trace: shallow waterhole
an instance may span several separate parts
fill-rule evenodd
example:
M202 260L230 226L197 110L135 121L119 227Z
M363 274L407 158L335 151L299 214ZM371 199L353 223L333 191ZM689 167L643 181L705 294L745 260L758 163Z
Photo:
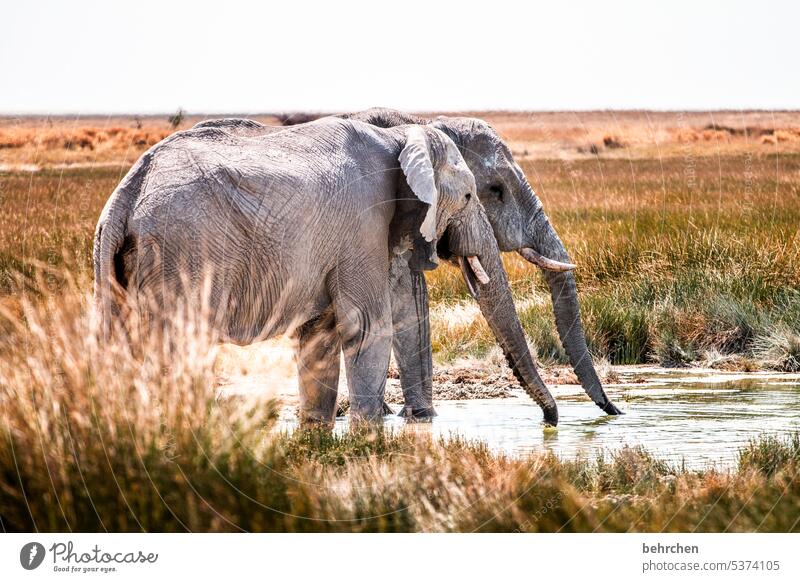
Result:
M540 409L524 392L515 390L511 398L446 401L435 401L438 416L432 422L408 423L399 417L387 416L384 421L386 426L399 431L410 430L447 438L456 435L467 439L485 442L490 449L518 457L548 450L563 458L572 459L580 456L593 459L598 453L612 451L626 445L643 446L659 458L692 469L714 466L720 469L730 468L736 463L738 451L752 439L762 435L784 435L800 430L800 375L767 373L745 374L715 374L687 371L639 370L620 373L645 378L644 382L607 386L607 392L626 414L615 417L607 416L588 399L579 386L557 386L552 389L559 406L560 421L557 429L544 430ZM281 427L291 431L296 425L293 407L281 414ZM348 418L337 418L335 432L348 431Z

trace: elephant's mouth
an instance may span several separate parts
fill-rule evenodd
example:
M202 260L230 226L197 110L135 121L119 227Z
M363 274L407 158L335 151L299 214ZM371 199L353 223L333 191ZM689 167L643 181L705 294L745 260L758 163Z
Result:
M437 246L437 254L439 258L449 261L453 264L457 263L460 268L470 294L473 298L477 299L479 295L479 290L478 283L484 285L488 284L491 280L481 263L478 255L462 255L457 253L451 248L450 229L447 229L443 235L439 240Z
M458 256L458 262L464 279L467 285L469 291L472 296L477 299L479 295L479 290L478 283L485 285L489 283L490 279L477 256L470 256L468 257Z

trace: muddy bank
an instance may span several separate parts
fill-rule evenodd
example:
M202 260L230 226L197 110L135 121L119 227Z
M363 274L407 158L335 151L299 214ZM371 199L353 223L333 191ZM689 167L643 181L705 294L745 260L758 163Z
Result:
M292 342L277 342L268 347L256 345L244 347L222 346L217 366L219 391L222 395L251 394L276 398L286 406L292 407L298 405L298 389ZM433 399L438 402L449 401L486 400L510 398L522 394L519 385L504 361L495 358L462 360L450 365L436 365L433 380ZM787 378L785 374L767 371L720 370L715 366L672 368L642 365L614 366L599 360L596 364L597 372L612 399L624 399L633 388L685 382L710 384L748 379L763 380L776 375ZM571 368L562 366L540 366L542 380L562 399L574 398L581 401L586 399L579 382ZM397 367L393 365L390 369L386 387L385 401L396 409L404 403ZM341 410L348 409L348 392L345 374L340 375L339 395Z
M433 383L433 400L462 400L496 398L503 398L511 396L511 391L520 387L512 372L505 365L501 366L493 365L482 362L475 362L470 364L441 368L434 372ZM579 385L580 383L572 370L568 368L553 367L540 369L540 373L546 385ZM401 404L403 400L399 379L399 372L395 369L391 369L387 383L386 402L394 404ZM604 383L625 383L638 380L629 378L625 379L608 366L605 370L598 370Z
M297 371L294 359L294 344L289 339L239 347L227 344L220 347L216 368L220 389L227 393L256 393L273 395L289 405L297 401ZM506 398L512 396L512 391L520 389L519 384L501 356L483 359L463 359L447 365L438 364L434 366L433 387L433 400L464 400ZM546 384L553 386L581 384L570 367L540 367L541 377ZM596 364L598 375L605 384L629 383L643 380L634 372L618 373L619 369L601 361ZM403 399L398 370L393 361L388 374L385 399L389 404L403 404ZM347 399L347 386L344 371L340 374L339 393L340 399Z
M438 401L450 401L509 398L513 395L513 391L521 389L511 370L505 365L501 366L487 362L476 361L437 369L433 374L433 400ZM581 385L571 368L553 367L539 369L544 383L551 386L572 385ZM604 384L625 384L643 382L644 378L634 372L621 375L610 366L598 366L598 372ZM404 401L397 368L392 368L389 373L384 400L391 405L402 405ZM340 387L340 411L345 412L349 406L346 387Z

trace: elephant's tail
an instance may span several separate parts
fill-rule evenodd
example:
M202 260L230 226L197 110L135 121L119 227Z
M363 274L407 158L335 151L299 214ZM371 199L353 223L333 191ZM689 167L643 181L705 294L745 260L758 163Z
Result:
M124 281L118 279L118 259L117 255L123 246L126 234L128 218L135 202L139 195L150 164L151 155L149 151L140 158L123 179L109 198L102 212L95 231L93 255L93 262L95 279L94 284L94 301L104 339L109 339L112 321L119 310L115 300L115 290L124 287Z

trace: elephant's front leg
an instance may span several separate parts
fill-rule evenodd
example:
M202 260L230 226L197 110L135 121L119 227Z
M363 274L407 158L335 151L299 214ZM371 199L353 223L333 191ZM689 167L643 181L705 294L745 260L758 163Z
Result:
M343 349L349 390L351 419L356 423L363 421L375 422L382 419L384 408L384 395L390 357L392 334L390 301L385 271L379 286L365 282L361 276L361 286L348 292L340 292L334 300L337 321Z
M435 416L432 394L432 353L431 349L428 293L424 272L410 269L407 261L400 257L396 257L391 264L390 277L390 286L393 327L393 351L399 367L401 385L405 404L399 415L404 417L421 419Z
M332 426L335 417L339 378L341 341L336 326L336 320L332 308L319 317L304 324L297 331L298 346L297 351L300 403L300 425L324 424Z

